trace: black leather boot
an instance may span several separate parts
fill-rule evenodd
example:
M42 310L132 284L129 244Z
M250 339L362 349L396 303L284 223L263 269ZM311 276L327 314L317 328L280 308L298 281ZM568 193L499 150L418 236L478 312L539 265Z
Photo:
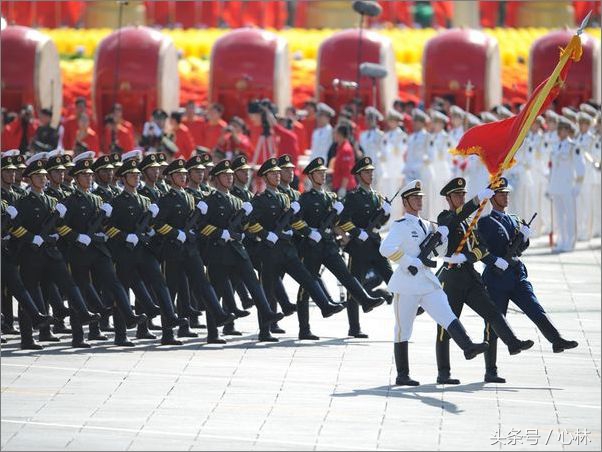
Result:
M447 331L450 336L464 352L465 358L469 360L473 359L477 355L486 351L488 347L488 342L478 343L473 343L467 334L463 326L457 318L448 326Z
M458 379L451 378L450 360L449 353L449 339L445 337L441 338L440 334L436 342L436 357L438 370L437 383L439 384L456 385L460 384L460 380ZM442 328L438 325L438 331L441 335Z
M242 332L239 331L235 329L235 325L233 321L228 323L227 323L223 326L222 333L223 335L238 336L242 336Z
M553 346L553 353L560 353L567 349L571 349L578 346L578 342L563 339L557 329L552 323L547 314L544 313L535 323L543 335Z
M556 353L560 353L564 351L565 350L575 348L579 345L577 341L566 340L562 338L560 338L560 339L553 343L553 352Z
M99 314L88 311L87 307L85 303L80 290L77 286L74 286L69 289L68 294L68 299L70 308L75 312L78 317L79 321L83 326L90 323L99 321L101 317Z
M522 351L531 348L535 343L531 340L522 341L517 338L504 316L500 313L488 321L496 334L508 347L509 354L514 355L518 354Z
M484 378L484 382L497 383L506 383L506 380L503 378L498 376L498 372L496 363L497 359L497 339L489 340L489 345L488 349L484 354L485 364L486 368L486 372Z
M71 334L73 329L66 327L64 317L60 317L62 318L57 318L54 324L53 328L53 332L56 334ZM57 314L55 312L55 318Z
M138 325L136 333L136 338L139 339L156 339L156 336L149 331L149 326L148 326L151 322L152 321L148 320L147 321L143 323Z
M373 309L379 306L385 302L385 299L381 297L373 297L369 294L368 294L364 288L355 277L350 277L347 281L342 281L347 289L348 289L350 294L361 306L364 313L368 313Z
M397 375L395 383L396 385L405 386L418 386L420 382L410 379L409 374L408 342L404 341L405 342L398 342L394 343L394 355L397 372Z
M193 337L198 337L198 334L191 331L189 327L188 319L184 318L181 318L180 323L180 325L177 332L177 337L179 338L188 337L195 338Z

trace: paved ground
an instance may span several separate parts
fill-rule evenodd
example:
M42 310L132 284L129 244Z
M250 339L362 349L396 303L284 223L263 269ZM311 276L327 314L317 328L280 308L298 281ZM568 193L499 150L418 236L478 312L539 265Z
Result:
M278 344L265 345L254 343L255 326L253 316L236 323L247 335L224 346L204 345L203 338L188 340L183 347L167 348L144 344L128 351L104 344L89 351L71 351L64 342L38 353L18 351L14 338L2 348L1 444L2 450L129 450L250 450L499 449L600 450L600 240L596 240L569 254L551 255L539 240L525 259L542 302L564 335L581 343L577 349L556 355L524 315L514 310L508 315L519 337L535 339L535 348L513 358L501 351L500 373L510 381L506 385L483 384L483 360L465 361L457 347L452 347L453 373L462 380L461 386L449 387L434 384L436 373L434 353L435 324L424 315L418 318L411 347L412 376L423 384L415 389L390 386L396 376L392 359L392 308L383 307L363 318L363 329L371 335L369 340L346 339L346 319L342 316L324 320L312 310L313 330L323 339L315 343L298 343L294 317L281 323L288 332ZM474 339L482 334L482 321L468 309L462 317ZM333 294L339 293L331 277L327 280ZM290 282L291 293L297 287Z

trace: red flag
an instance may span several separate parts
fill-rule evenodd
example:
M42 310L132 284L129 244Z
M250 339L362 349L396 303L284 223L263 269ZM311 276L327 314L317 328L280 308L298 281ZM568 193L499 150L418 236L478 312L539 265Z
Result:
M491 175L493 175L510 167L516 152L522 143L526 134L537 116L547 109L562 87L566 78L572 60L579 61L582 52L581 43L579 36L573 36L566 49L562 50L560 60L553 73L536 88L519 114L507 119L477 126L470 129L463 135L456 148L449 151L455 155L479 155Z

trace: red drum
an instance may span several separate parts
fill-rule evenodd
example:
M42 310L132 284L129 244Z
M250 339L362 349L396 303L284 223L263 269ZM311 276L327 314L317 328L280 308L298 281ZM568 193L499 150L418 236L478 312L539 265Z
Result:
M479 112L490 109L502 103L502 91L500 57L497 40L478 30L462 29L452 29L440 33L428 41L423 52L423 97L427 108L435 97L449 97L452 102L465 109L468 104L470 112ZM467 91L466 87L469 80L473 88ZM471 100L467 105L467 93Z
M558 110L566 106L578 107L580 103L593 99L599 104L601 100L601 71L600 42L585 33L581 35L583 51L581 59L569 72L564 87L556 99L556 106ZM541 82L551 74L558 61L559 49L567 45L574 33L566 30L552 32L536 40L532 45L529 58L529 92L533 91Z
M288 44L285 40L267 31L245 28L232 31L221 37L214 43L211 54L209 89L209 98L211 102L218 102L224 106L227 117L235 116L246 117L248 101L255 99L268 98L275 103L282 114L291 103L291 71Z
M319 48L316 72L316 96L338 112L343 105L350 102L359 95L362 101L363 106L370 106L375 103L377 108L384 112L391 107L397 96L397 79L395 67L395 57L390 39L368 30L363 30L362 34L360 63L368 62L378 64L387 69L387 76L376 81L376 99L374 99L373 80L367 77L360 76L358 90L352 84L358 82L358 48L360 44L359 29L350 29L336 33L322 42Z
M20 26L7 26L0 35L1 55L1 102L3 107L10 111L18 112L24 104L32 104L37 112L42 108L51 108L53 112L51 124L56 128L59 123L62 106L62 85L59 58L56 46L49 37L31 28Z
M95 56L94 73L92 88L94 115L99 125L99 130L103 130L103 118L111 111L113 103L119 103L123 105L124 118L131 122L139 132L155 108L163 108L168 114L179 107L179 80L177 51L171 39L157 31L146 27L125 27L104 38L98 45Z

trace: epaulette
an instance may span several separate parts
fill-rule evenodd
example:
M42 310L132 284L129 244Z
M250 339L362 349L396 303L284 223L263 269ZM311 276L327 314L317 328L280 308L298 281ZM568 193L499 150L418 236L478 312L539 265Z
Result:
M397 222L402 222L406 220L405 218L401 218L401 219L394 221Z

